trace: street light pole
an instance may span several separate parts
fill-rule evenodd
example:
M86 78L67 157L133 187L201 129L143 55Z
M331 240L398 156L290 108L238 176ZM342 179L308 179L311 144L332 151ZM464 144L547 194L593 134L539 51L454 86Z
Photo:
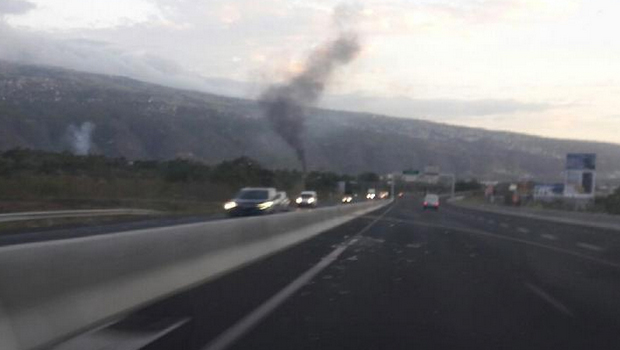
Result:
M455 194L455 183L456 179L455 178L455 174L449 173L451 174L440 174L440 176L445 177L450 177L451 181L451 195L450 193L451 198L454 198Z
M452 181L451 190L451 198L454 198L455 194L455 175L453 174L451 174Z
M393 200L395 200L395 189L396 173L393 172L391 182L392 180L391 187L391 195Z

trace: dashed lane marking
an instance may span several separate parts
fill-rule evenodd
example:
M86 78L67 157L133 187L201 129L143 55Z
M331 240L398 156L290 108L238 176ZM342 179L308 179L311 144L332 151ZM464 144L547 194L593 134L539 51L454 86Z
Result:
M578 247L590 250L599 252L604 250L603 248L597 245L581 242L576 243L577 248Z
M573 313L569 310L566 306L539 287L527 282L526 281L525 286L532 292L545 301L557 310L563 314L570 317L574 317Z
M393 204L389 209L385 211L347 241L340 245L311 268L298 277L285 287L214 339L202 349L205 350L222 350L227 349L246 334L287 300L303 287L308 284L311 280L332 263L350 246L357 241L357 237L368 230L394 208Z
M557 236L550 234L540 234L541 238L549 240L556 240L558 239Z

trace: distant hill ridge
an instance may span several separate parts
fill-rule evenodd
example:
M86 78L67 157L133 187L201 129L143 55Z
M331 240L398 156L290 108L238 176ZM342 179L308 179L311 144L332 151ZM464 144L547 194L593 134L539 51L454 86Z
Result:
M180 156L191 157L211 163L244 155L258 160L267 167L299 167L294 153L272 129L263 117L255 101L164 87L127 78L86 73L51 67L23 65L0 60L0 150L18 147L57 151L72 149L72 133L87 121L93 124L90 151L111 156L122 156L132 159L168 159ZM456 173L461 177L476 177L482 179L512 179L516 177L527 177L552 181L561 179L565 155L569 152L590 152L598 154L599 179L620 178L620 145L605 143L550 139L519 134L453 126L425 121L368 114L317 109L310 109L306 121L305 145L310 169L355 173L373 171L382 173L411 168L422 168L429 163L439 165L443 171Z

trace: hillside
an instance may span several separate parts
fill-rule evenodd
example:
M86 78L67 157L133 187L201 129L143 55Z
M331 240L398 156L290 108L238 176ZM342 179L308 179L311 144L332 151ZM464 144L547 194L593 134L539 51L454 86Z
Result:
M270 167L298 167L294 153L263 118L256 103L252 101L163 87L126 78L91 74L55 68L23 65L0 61L0 151L16 147L55 151L70 150L73 141L71 132L87 121L94 125L90 152L133 159L168 159L176 157L191 157L211 163L246 155ZM620 178L620 145L590 142L549 139L510 133L459 127L417 120L397 118L369 114L313 109L307 114L305 142L310 169L357 173L364 171L385 172L407 168L420 168L429 163L439 164L444 172L454 172L463 177L508 179L517 176L529 176L539 179L557 180L561 178L565 154L569 152L593 152L598 154L599 178Z

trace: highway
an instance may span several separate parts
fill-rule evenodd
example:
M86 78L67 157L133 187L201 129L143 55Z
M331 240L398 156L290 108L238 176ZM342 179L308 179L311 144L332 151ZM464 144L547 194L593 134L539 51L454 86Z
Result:
M419 198L403 198L389 206L330 230L300 244L204 284L171 296L127 315L108 326L79 336L57 346L57 350L92 348L95 343L113 349L276 349L619 349L620 339L620 232L477 211L445 205L437 212L422 212Z
M137 216L133 219L126 219L120 222L100 223L91 225L82 223L60 225L52 227L33 228L27 227L0 233L0 247L5 246L84 237L108 234L114 234L132 230L155 228L220 220L229 218L224 212L212 214L178 216L168 215L164 212L158 213L151 210L138 210L113 209L112 210L68 211L69 215L64 215L60 212L37 212L32 215L0 214L0 222L35 220L54 218L97 217L116 214L119 210L123 210ZM326 200L318 204L320 208L333 206L340 204L333 201ZM308 208L297 208L291 204L290 211L296 211L313 210ZM148 215L159 215L150 218L140 217L141 214Z

